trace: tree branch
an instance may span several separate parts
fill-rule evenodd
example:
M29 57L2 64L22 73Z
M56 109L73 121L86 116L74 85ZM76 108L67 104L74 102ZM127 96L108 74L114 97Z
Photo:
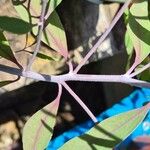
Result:
M42 33L44 28L44 21L45 21L44 17L46 12L46 8L48 1L49 0L43 0L42 7L41 14L38 26L39 26L38 31L37 43L33 54L29 60L29 62L25 70L28 71L30 70L33 63L38 52L40 48L41 44Z
M141 73L147 69L150 68L150 63L149 63L140 69L129 75L131 78Z
M74 73L77 73L86 62L92 55L102 43L106 38L113 28L120 18L124 12L125 10L129 5L132 0L127 0L120 10L119 11L111 23L109 27L99 39L95 45L93 47L87 54L83 59L79 65L75 68Z
M69 73L62 75L56 75L58 76L50 75L41 74L31 71L25 71L20 69L7 66L3 65L0 64L0 71L8 73L15 75L24 77L29 78L31 78L35 80L49 82L60 83L67 81L74 81L97 82L108 82L119 83L123 83L128 84L133 86L142 87L150 88L150 83L148 82L135 79L134 79L129 76L125 74L126 75L98 75L80 74Z
M83 102L75 92L64 82L62 84L66 89L74 98L80 105L90 117L93 121L95 123L99 121L97 119L90 110Z

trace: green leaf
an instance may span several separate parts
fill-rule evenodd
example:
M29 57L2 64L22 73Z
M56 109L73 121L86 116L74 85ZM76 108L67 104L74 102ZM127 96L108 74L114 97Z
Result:
M34 26L29 23L25 22L25 21L18 18L5 16L0 16L0 29L2 30L11 32L17 34L23 34L28 33L32 28Z
M14 53L13 52L10 47L8 42L4 36L4 35L1 31L0 34L0 56L14 63L20 68L22 68L22 67L19 63L15 57Z
M68 55L67 42L65 32L63 26L57 13L55 10L56 7L60 4L62 0L50 0L48 10L48 14L50 15L46 22L47 25L46 26L43 33L42 38L42 42L43 42L48 46L55 50L60 54L66 58ZM27 4L14 5L15 8L18 13L23 20L27 22L32 22L32 24L38 24L39 20L39 18L41 11L41 0L33 0L29 3L28 1ZM35 26L32 30L34 35L37 35L38 33L38 26ZM28 4L30 5L27 5Z
M150 82L150 69L147 69L141 73L137 75L137 78L141 80L148 81ZM135 68L135 72L136 71L142 68L147 64L150 62L150 58L148 56L142 63Z
M67 57L68 55L67 43L66 38L65 32L62 24L58 15L56 11L54 11L51 15L49 19L48 18L48 23L49 23L46 27L44 31L44 34L42 38L42 41L55 50L61 54L62 56Z
M49 7L50 5L49 9L51 10L52 13L58 5L63 1L61 0L50 0L50 1Z
M47 55L39 52L40 53L37 53L36 57L46 60L53 61L58 61L58 58L55 58ZM29 53L32 54L34 53L29 51L28 51L24 51Z
M59 90L57 98L52 102L36 113L29 119L25 125L24 129L23 130L23 149L26 150L44 150L49 142L50 138L51 139L54 126L55 125L57 112L60 100L61 92L62 94L62 88L60 84L59 86Z
M67 43L66 36L63 26L58 15L56 11L53 11L53 12L50 16L47 22L47 26L45 28L43 32L42 41L50 47L55 50L59 53L66 58L68 55ZM36 27L34 28L33 29L33 33L36 35L38 31L38 28Z
M14 5L14 7L19 15L20 18L29 23L30 21L30 16L31 18L30 13L26 7L21 4L19 5Z
M51 57L42 53L38 53L37 56L38 57L42 59L53 61L58 61L58 59L53 57Z
M10 80L6 80L8 81L0 81L0 87L2 87L8 84L12 83L12 81Z
M129 56L133 54L133 44L128 32L126 32L125 37L125 44L127 52L127 53Z
M0 87L2 87L11 83L15 81L9 80L5 80L7 81L0 81Z
M19 15L24 21L28 22L32 21L30 22L35 22L31 20L35 17L39 17L41 13L41 0L35 0L29 1L31 0L26 0L26 2L24 3L18 3L14 2L13 5L14 3L14 7ZM49 4L48 9L48 14L51 14L55 9L61 2L63 0L50 0L48 6Z
M147 114L149 109L150 109L150 104L147 105L139 109L137 109L123 113L120 114L109 118L101 122L94 127L90 129L87 133L79 137L77 137L69 141L60 148L60 150L75 150L79 149L92 150L90 149L99 150L112 150L115 146L128 137L143 120Z
M136 65L140 64L150 53L150 39L149 41L150 35L150 24L148 8L148 1L145 0L145 1L138 3L134 3L131 7L129 13L128 23L127 27L127 31L132 41L136 52L136 56L135 61ZM139 12L140 9L140 14Z
M126 70L129 70L130 66L131 60L134 50L133 44L128 32L126 30L125 37L125 45L128 56L127 65L126 66Z

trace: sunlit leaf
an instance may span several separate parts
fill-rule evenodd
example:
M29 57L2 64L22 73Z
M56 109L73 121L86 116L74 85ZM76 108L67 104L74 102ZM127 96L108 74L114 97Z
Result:
M33 14L35 16L40 16L41 8L42 5L41 0L32 0L30 3L30 10L31 14ZM63 0L51 0L48 2L48 6L47 13L50 15L61 2Z
M56 117L61 95L62 89L61 85L59 85L59 90L57 98L52 102L36 113L29 119L25 125L24 129L23 130L23 149L26 150L44 150L46 147L48 143L52 136L54 126L56 121Z
M30 16L31 18L29 11L28 10L24 5L20 4L21 5L15 5L14 7L19 15L20 18L29 23L30 21Z
M55 10L56 7L60 4L62 0L51 0L49 3L48 11L48 15L50 15L47 21L46 22L46 27L43 32L42 38L42 42L43 42L50 47L55 50L60 54L66 58L68 55L67 43L66 38L65 32L62 24L58 15ZM30 5L16 5L15 7L18 13L23 20L28 22L32 22L32 24L38 24L39 20L39 17L41 13L41 0L33 0L28 4ZM38 33L38 26L34 27L32 31L33 31L34 35L37 35Z
M42 41L52 48L58 52L63 56L66 58L68 55L67 43L66 38L65 32L61 22L57 13L56 12L55 10L51 15L48 20L48 24L45 29L44 32L42 39Z
M128 137L143 120L148 112L148 111L150 108L150 104L147 104L147 105L139 109L137 109L123 113L120 114L109 118L101 122L91 129L85 134L79 137L77 137L69 141L60 148L62 150L70 150L68 149L75 150L79 149L92 150L90 149L99 150L112 150L115 146Z
M97 4L99 4L103 2L102 0L87 0L87 1ZM107 3L107 1L110 2L119 2L122 3L126 1L124 0L106 0Z
M68 55L67 43L66 39L66 35L63 27L59 17L56 11L53 11L53 12L50 16L47 22L47 26L45 28L43 32L42 41L50 47L55 50L59 53L66 58ZM38 29L39 28L35 27L33 28L33 32L36 36L37 35Z
M127 53L129 56L132 55L133 51L133 45L132 41L128 32L126 32L125 37L125 44L127 52Z
M1 31L0 34L0 55L1 57L6 59L14 63L19 67L22 68L22 67L19 63L15 57L14 53L13 52L10 47L8 42L4 36L4 35Z
M39 17L41 13L41 0L30 0L32 1L26 0L25 3L19 3L13 2L14 6L14 7L19 15L24 21L28 22L32 21L34 15L34 17ZM61 2L63 0L50 0L48 4L49 5L48 8L48 12L46 12L50 15Z
M0 16L0 29L2 30L11 32L17 34L23 34L27 33L32 30L33 25L29 24L31 23L26 22L23 20L18 18L5 16Z
M63 1L61 0L50 0L49 8L51 11L52 13L58 5Z
M148 6L148 1L143 1L139 3L134 3L131 7L129 13L128 23L127 27L127 31L133 43L135 51L136 51L136 55L135 62L133 68L134 68L144 60L150 53L150 39L149 41L150 35L150 21L148 15L149 17ZM139 11L140 9L140 13Z

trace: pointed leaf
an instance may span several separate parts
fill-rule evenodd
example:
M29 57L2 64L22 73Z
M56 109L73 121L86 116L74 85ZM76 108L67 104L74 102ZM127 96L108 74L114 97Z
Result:
M74 139L69 141L60 148L62 150L67 150L72 149L70 150L82 149L89 150L93 149L98 150L112 150L112 148L113 148L123 140L128 137L143 120L148 112L148 111L150 108L150 104L147 104L147 105L139 109L137 109L123 113L120 114L109 118L101 122L91 129L85 134L79 137L74 138Z
M47 22L48 23L43 32L42 41L50 47L55 50L60 54L66 58L67 58L68 54L67 44L66 35L62 24L58 15L56 11L53 11L53 12L50 16ZM37 34L38 30L38 28L36 27L32 29L34 30L33 31L35 35Z
M29 23L25 22L25 21L18 18L5 16L0 16L0 29L2 30L11 32L17 34L23 34L28 33L32 28L34 26Z
M47 55L42 53L37 53L36 57L46 60L53 61L58 61L58 59ZM25 51L31 54L33 54L33 52Z
M63 1L61 0L50 0L50 4L49 5L50 7L49 8L52 13L58 5Z
M134 3L131 7L129 12L129 16L128 21L127 30L129 34L130 38L132 41L136 52L136 56L134 65L132 66L132 70L146 58L150 53L150 39L149 41L150 35L150 24L148 8L148 1L144 1L139 3ZM139 12L140 9L140 14Z
M20 78L19 76L16 80L12 80L0 81L0 87L2 87L11 83L18 81Z
M57 98L52 102L36 113L29 119L25 125L24 129L23 130L23 149L26 150L44 150L46 147L48 143L52 136L53 129L56 121L56 117L61 95L62 89L61 85L59 85L59 90Z
M13 3L14 5L14 7L19 15L24 21L29 22L30 22L30 18L32 20L34 15L34 17L38 17L40 16L41 8L41 0L34 0L30 1L28 0L24 3L21 3L19 4L15 2ZM63 0L50 0L49 3L48 10L48 14L51 14L55 9L61 2Z
M39 15L40 17L41 7L41 0L32 0L30 3L30 10L31 14L38 17ZM48 9L48 11L47 12L49 16L55 9L62 1L63 0L50 0L48 6L49 4Z
M48 13L49 17L46 23L47 25L43 33L42 38L42 42L43 42L50 47L55 50L60 54L66 58L67 58L68 54L67 43L66 37L63 26L58 15L55 10L56 7L60 4L62 0L50 0L48 9ZM14 5L18 13L23 20L29 22L31 21L34 24L38 24L39 20L39 18L41 11L41 0L33 0L28 4L30 5L21 5L23 4L18 5ZM36 35L38 34L38 26L37 26L33 28L33 32L35 36Z
M20 5L14 5L14 7L19 15L20 18L29 23L30 21L30 16L31 18L29 10L28 11L27 7L22 4L18 4Z
M51 15L49 19L48 20L49 24L46 27L44 31L44 34L42 39L44 43L48 44L50 47L57 51L63 56L64 56L66 59L68 55L67 44L66 37L64 29L62 25L59 17L56 11L54 11Z
M10 47L8 42L4 36L4 35L1 31L0 34L0 56L14 63L20 68L22 68L22 67L19 63L15 57L14 53L13 52Z

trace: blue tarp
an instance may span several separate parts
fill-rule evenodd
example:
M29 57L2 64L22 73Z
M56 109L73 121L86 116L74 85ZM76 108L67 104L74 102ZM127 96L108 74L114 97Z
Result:
M123 112L125 112L143 106L146 102L150 101L150 89L142 88L137 88L136 90L127 97L121 100L120 103L116 104L112 107L99 115L97 117L98 120L101 121L107 118ZM82 134L87 131L94 125L92 121L88 121L83 124L79 125L72 129L55 138L54 140L50 141L50 142L46 150L56 150L60 147L66 142L72 138L73 138ZM121 147L125 148L134 138L140 135L150 135L150 112L145 119L133 133L124 141L119 145L119 149L123 149Z

